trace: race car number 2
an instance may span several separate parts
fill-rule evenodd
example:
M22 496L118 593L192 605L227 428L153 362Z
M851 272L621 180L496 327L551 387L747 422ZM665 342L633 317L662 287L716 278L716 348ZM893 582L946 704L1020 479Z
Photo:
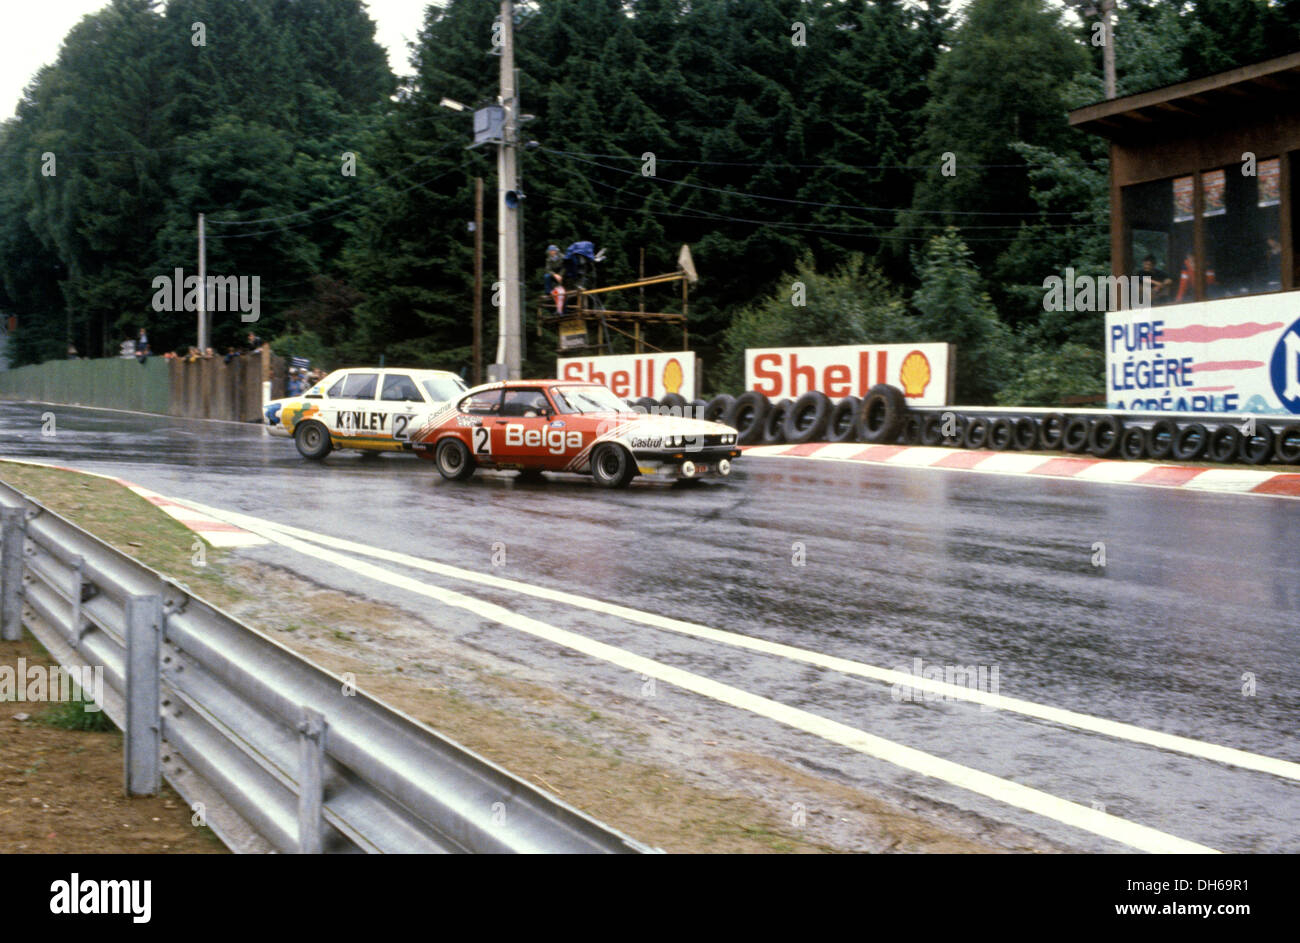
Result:
M475 454L490 454L490 430L486 427L480 426L473 429L473 445Z

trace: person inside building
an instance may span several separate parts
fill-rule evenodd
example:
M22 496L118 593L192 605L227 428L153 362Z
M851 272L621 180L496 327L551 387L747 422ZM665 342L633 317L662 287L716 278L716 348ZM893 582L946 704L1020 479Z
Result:
M1168 303L1173 283L1171 276L1157 265L1156 258L1149 254L1143 260L1140 276L1144 278L1150 278L1151 282L1150 288L1152 304L1156 305Z
M1178 303L1196 300L1196 262L1193 250L1188 250L1185 254L1182 268L1180 272L1178 290L1173 302ZM1213 264L1207 266L1205 274L1205 284L1207 295L1212 297L1216 295L1215 289L1216 281Z

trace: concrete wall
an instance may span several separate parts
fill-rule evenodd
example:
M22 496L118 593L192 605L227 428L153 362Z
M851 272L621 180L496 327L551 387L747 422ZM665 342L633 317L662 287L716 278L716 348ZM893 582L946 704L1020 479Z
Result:
M143 365L134 359L65 360L26 366L0 372L0 396L25 400L72 405L83 405L166 413L169 401L168 364L161 358L150 357Z

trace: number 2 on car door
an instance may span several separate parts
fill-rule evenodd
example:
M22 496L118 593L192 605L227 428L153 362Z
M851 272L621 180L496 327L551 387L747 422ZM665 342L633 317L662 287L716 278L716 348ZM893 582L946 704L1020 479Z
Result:
M473 441L475 454L490 454L490 431L487 427L479 426L473 429Z
M398 414L393 417L393 439L404 441L408 439L407 428L411 419L410 415Z

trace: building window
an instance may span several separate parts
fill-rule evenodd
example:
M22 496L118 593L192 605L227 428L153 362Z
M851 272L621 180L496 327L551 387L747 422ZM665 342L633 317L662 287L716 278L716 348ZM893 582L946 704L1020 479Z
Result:
M1280 191L1279 159L1258 160L1255 176L1242 175L1240 164L1202 172L1202 218L1205 258L1205 295L1209 299L1281 290Z
M1123 191L1123 211L1128 254L1127 273L1152 277L1152 303L1157 305L1180 301L1194 300L1194 284L1187 287L1179 298L1180 276L1186 256L1194 250L1194 217L1192 211L1192 176L1127 186Z
M1196 300L1200 291L1207 300L1282 290L1282 250L1280 228L1280 160L1268 157L1257 162L1255 175L1244 175L1239 164L1123 188L1123 207L1128 273L1152 275L1152 304L1182 303ZM1204 258L1196 257L1196 227L1202 232ZM1196 192L1198 176L1200 189L1198 219Z

